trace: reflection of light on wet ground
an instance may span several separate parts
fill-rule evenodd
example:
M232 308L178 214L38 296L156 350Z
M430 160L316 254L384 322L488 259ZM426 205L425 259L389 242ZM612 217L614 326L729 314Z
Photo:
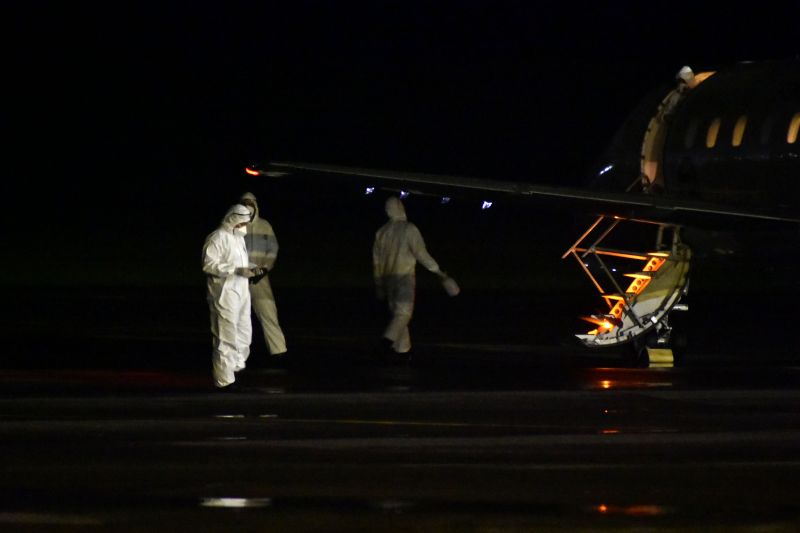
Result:
M675 386L672 372L661 369L657 370L649 369L633 370L605 368L596 368L589 371L586 387L590 389L602 389L606 390L615 389L669 388Z
M200 502L200 506L204 507L221 508L250 508L267 507L272 504L272 498L249 498L227 497L222 497L220 498L201 498Z
M226 414L224 415L214 415L214 418L223 419L238 419L245 418L245 414Z
M612 383L611 387L601 387L604 388L630 389L647 388L669 388L674 386L674 382L664 382L666 381L657 382L637 381L633 380L622 383L623 382Z
M634 429L629 429L624 431L620 428L609 427L611 428L602 428L598 430L598 433L602 435L616 435L626 433L624 434L631 435L658 434L675 433L679 433L679 430L674 428L658 427L638 427Z
M618 515L642 517L649 516L660 516L668 514L673 511L669 508L658 505L650 504L646 504L623 506L619 506L604 504L600 504L591 508L591 510L602 515Z

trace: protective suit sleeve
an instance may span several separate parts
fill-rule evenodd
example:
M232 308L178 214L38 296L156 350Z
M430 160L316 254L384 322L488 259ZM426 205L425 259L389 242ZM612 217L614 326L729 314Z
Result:
M264 219L258 218L248 227L248 234L245 239L250 261L260 267L270 271L273 268L277 258L279 248L277 239L270 223Z
M248 267L239 267L235 269L234 273L238 276L244 277L250 279L256 276L256 271Z
M225 261L226 254L222 244L218 239L211 238L204 248L203 259L203 272L218 277L227 277L233 275L236 269L236 265Z
M383 270L382 253L382 249L379 241L376 236L373 246L373 274L375 281L376 285L382 283Z
M375 287L375 295L378 300L385 300L385 291L383 274L382 248L377 235L373 245L373 272Z
M274 233L266 236L266 254L263 266L268 270L272 270L276 261L278 255L279 247L277 238Z
M409 222L408 229L408 240L409 246L413 254L417 261L430 271L436 273L440 271L439 265L427 251L424 240L418 228Z
M278 238L275 234L275 230L272 229L272 225L264 219L264 227L263 231L264 239L264 257L260 265L268 270L272 270L275 265L275 262L278 258Z

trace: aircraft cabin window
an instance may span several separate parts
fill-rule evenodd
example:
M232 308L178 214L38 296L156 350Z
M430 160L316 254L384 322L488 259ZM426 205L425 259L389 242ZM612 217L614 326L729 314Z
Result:
M695 142L697 135L698 125L699 127L698 119L694 118L696 119L692 119L686 131L686 134L684 140L684 145L686 149L692 148Z
M798 131L800 128L800 112L796 112L793 116L789 126L789 129L787 133L787 143L792 144L796 143L798 136Z
M721 118L716 118L712 120L709 126L706 137L706 148L713 148L716 144L721 122Z
M746 128L747 122L747 116L743 115L737 118L732 135L732 146L737 147L741 145L744 133Z

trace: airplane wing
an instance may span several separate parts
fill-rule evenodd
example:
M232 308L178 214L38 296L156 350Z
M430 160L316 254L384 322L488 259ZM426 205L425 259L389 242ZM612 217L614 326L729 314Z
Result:
M248 174L260 176L277 177L291 173L307 173L346 176L391 184L400 187L411 184L454 190L497 193L525 198L550 198L573 204L581 204L584 209L594 211L594 214L614 215L626 218L636 218L680 224L712 218L738 218L744 220L786 223L800 223L800 217L794 214L719 205L678 198L672 196L627 192L612 192L572 187L555 187L515 181L503 181L469 177L407 172L300 162L282 162L274 161L264 165L254 165L247 168Z

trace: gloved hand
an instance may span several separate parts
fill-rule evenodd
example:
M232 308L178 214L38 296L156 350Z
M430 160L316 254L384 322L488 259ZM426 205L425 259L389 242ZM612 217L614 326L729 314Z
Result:
M256 275L255 271L247 267L239 267L235 269L234 274L243 277L247 278L251 278Z
M460 294L460 288L454 279L450 277L442 278L442 285L447 294L451 297L454 297Z
M460 288L454 279L445 272L441 271L436 274L440 276L440 280L445 291L450 297L454 297L460 294Z
M264 269L259 268L255 269L256 274L248 280L250 284L255 284L261 281L267 274L267 269Z

